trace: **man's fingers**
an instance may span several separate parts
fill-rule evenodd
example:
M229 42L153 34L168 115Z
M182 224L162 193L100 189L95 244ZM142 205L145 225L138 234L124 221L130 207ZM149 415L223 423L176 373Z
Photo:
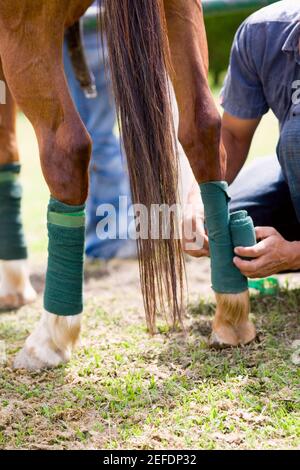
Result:
M236 247L234 250L235 254L242 257L253 258L257 258L267 253L268 249L267 244L265 240L262 240L262 241L251 247Z
M260 272L265 265L266 261L264 257L251 261L243 260L237 257L234 257L233 261L236 267L247 277L261 277Z
M254 261L250 261L242 260L242 259L238 257L234 257L233 260L234 263L239 270L244 274L249 272L253 272L255 268L255 263Z
M209 255L209 251L203 248L204 249L198 250L194 250L184 249L184 252L189 255L195 258L208 257Z
M275 228L271 227L261 227L259 226L255 228L255 231L257 240L263 239L269 237L278 233Z
M189 240L183 239L182 247L184 252L189 255L196 258L205 257L209 256L209 244L207 235L204 235L201 241L197 243L196 236L193 240Z

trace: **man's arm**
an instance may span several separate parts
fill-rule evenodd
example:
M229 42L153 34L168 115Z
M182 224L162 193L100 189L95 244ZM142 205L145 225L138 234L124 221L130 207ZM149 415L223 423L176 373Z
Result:
M226 181L230 184L232 183L246 161L253 137L261 118L253 119L241 119L233 116L226 112L225 111L222 120L222 138L227 154L227 164Z
M256 227L256 234L258 242L254 247L236 247L235 252L234 264L246 277L253 278L262 278L285 271L294 271L300 269L300 241L290 242L284 239L274 228L268 227ZM228 158L226 180L231 184L241 169L247 157L253 136L261 118L253 119L243 119L237 118L225 112L222 121L222 136ZM248 260L242 259L243 258L248 258Z

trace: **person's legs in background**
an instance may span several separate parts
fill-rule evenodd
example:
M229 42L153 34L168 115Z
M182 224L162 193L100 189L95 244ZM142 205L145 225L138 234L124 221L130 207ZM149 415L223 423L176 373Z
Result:
M87 99L82 91L73 71L66 45L64 51L65 71L73 99L84 123L92 138L93 144L93 150L90 168L90 189L87 206L86 255L90 258L96 258L109 259L114 257L125 258L136 257L136 246L134 241L128 239L126 219L122 224L124 228L118 225L118 220L127 217L126 211L119 215L119 196L127 196L127 209L131 203L130 191L125 159L121 153L120 140L115 132L116 118L116 112L113 98L111 94L110 79L106 66L107 54L106 44L102 44L100 36L96 31L89 31L84 34L84 44L89 66L95 76L98 95L96 99ZM117 238L100 240L96 233L96 228L101 218L96 215L97 208L102 204L109 204L114 207L117 217Z

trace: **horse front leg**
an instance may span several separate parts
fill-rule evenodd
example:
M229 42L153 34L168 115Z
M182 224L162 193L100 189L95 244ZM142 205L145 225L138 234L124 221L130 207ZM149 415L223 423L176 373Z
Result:
M32 302L36 299L36 294L30 282L27 261L27 249L23 229L21 214L21 208L22 188L19 179L19 175L21 167L16 140L16 106L6 82L2 67L1 58L0 61L0 78L2 93L2 99L0 105L0 311L15 309Z
M172 78L178 103L180 114L179 139L185 151L193 171L195 178L200 185L205 210L206 220L209 232L213 288L216 293L217 309L213 324L213 331L210 344L215 347L232 346L249 343L255 336L255 328L249 320L249 294L246 281L233 265L233 249L230 230L227 185L224 181L226 166L226 153L221 140L221 120L208 85L208 53L201 0L164 0L171 54L174 74Z
M44 300L44 310L39 323L34 331L27 339L24 347L15 360L15 366L36 369L55 366L70 359L71 351L79 336L82 307L83 260L84 246L84 213L88 187L88 167L91 150L90 139L74 107L65 79L62 58L62 48L65 17L66 12L57 7L53 13L51 2L42 2L33 10L24 10L25 17L16 25L15 11L11 16L12 26L9 21L10 17L2 15L0 10L0 52L7 82L16 101L33 125L38 139L42 170L50 192L50 198L47 216L48 238L48 262ZM34 13L27 18L26 13Z

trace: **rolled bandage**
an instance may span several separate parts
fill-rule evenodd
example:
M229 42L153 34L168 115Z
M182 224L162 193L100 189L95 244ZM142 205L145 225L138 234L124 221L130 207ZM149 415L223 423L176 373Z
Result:
M25 240L21 215L22 187L19 180L19 176L21 167L19 163L10 163L12 164L0 165L0 260L18 260L27 258L27 248Z
M252 246L256 244L256 239L255 230L252 218L248 215L247 211L240 211L234 212L230 214L230 226L231 236L234 249L239 246L244 247L248 247Z
M248 289L247 279L233 264L234 251L235 243L252 239L248 232L250 227L249 219L246 211L241 211L238 215L234 215L231 223L231 218L229 212L229 205L230 197L228 193L228 186L226 182L211 182L200 184L200 188L205 211L205 218L208 231L210 249L212 286L213 290L218 293L240 293ZM239 220L243 222L236 222Z
M48 249L48 265L46 279L46 285L44 297L44 307L46 311L58 315L69 316L78 314L82 312L83 308L82 288L83 284L83 272L85 229L85 205L75 206L71 206L60 202L51 197L48 209L48 236L49 240Z

